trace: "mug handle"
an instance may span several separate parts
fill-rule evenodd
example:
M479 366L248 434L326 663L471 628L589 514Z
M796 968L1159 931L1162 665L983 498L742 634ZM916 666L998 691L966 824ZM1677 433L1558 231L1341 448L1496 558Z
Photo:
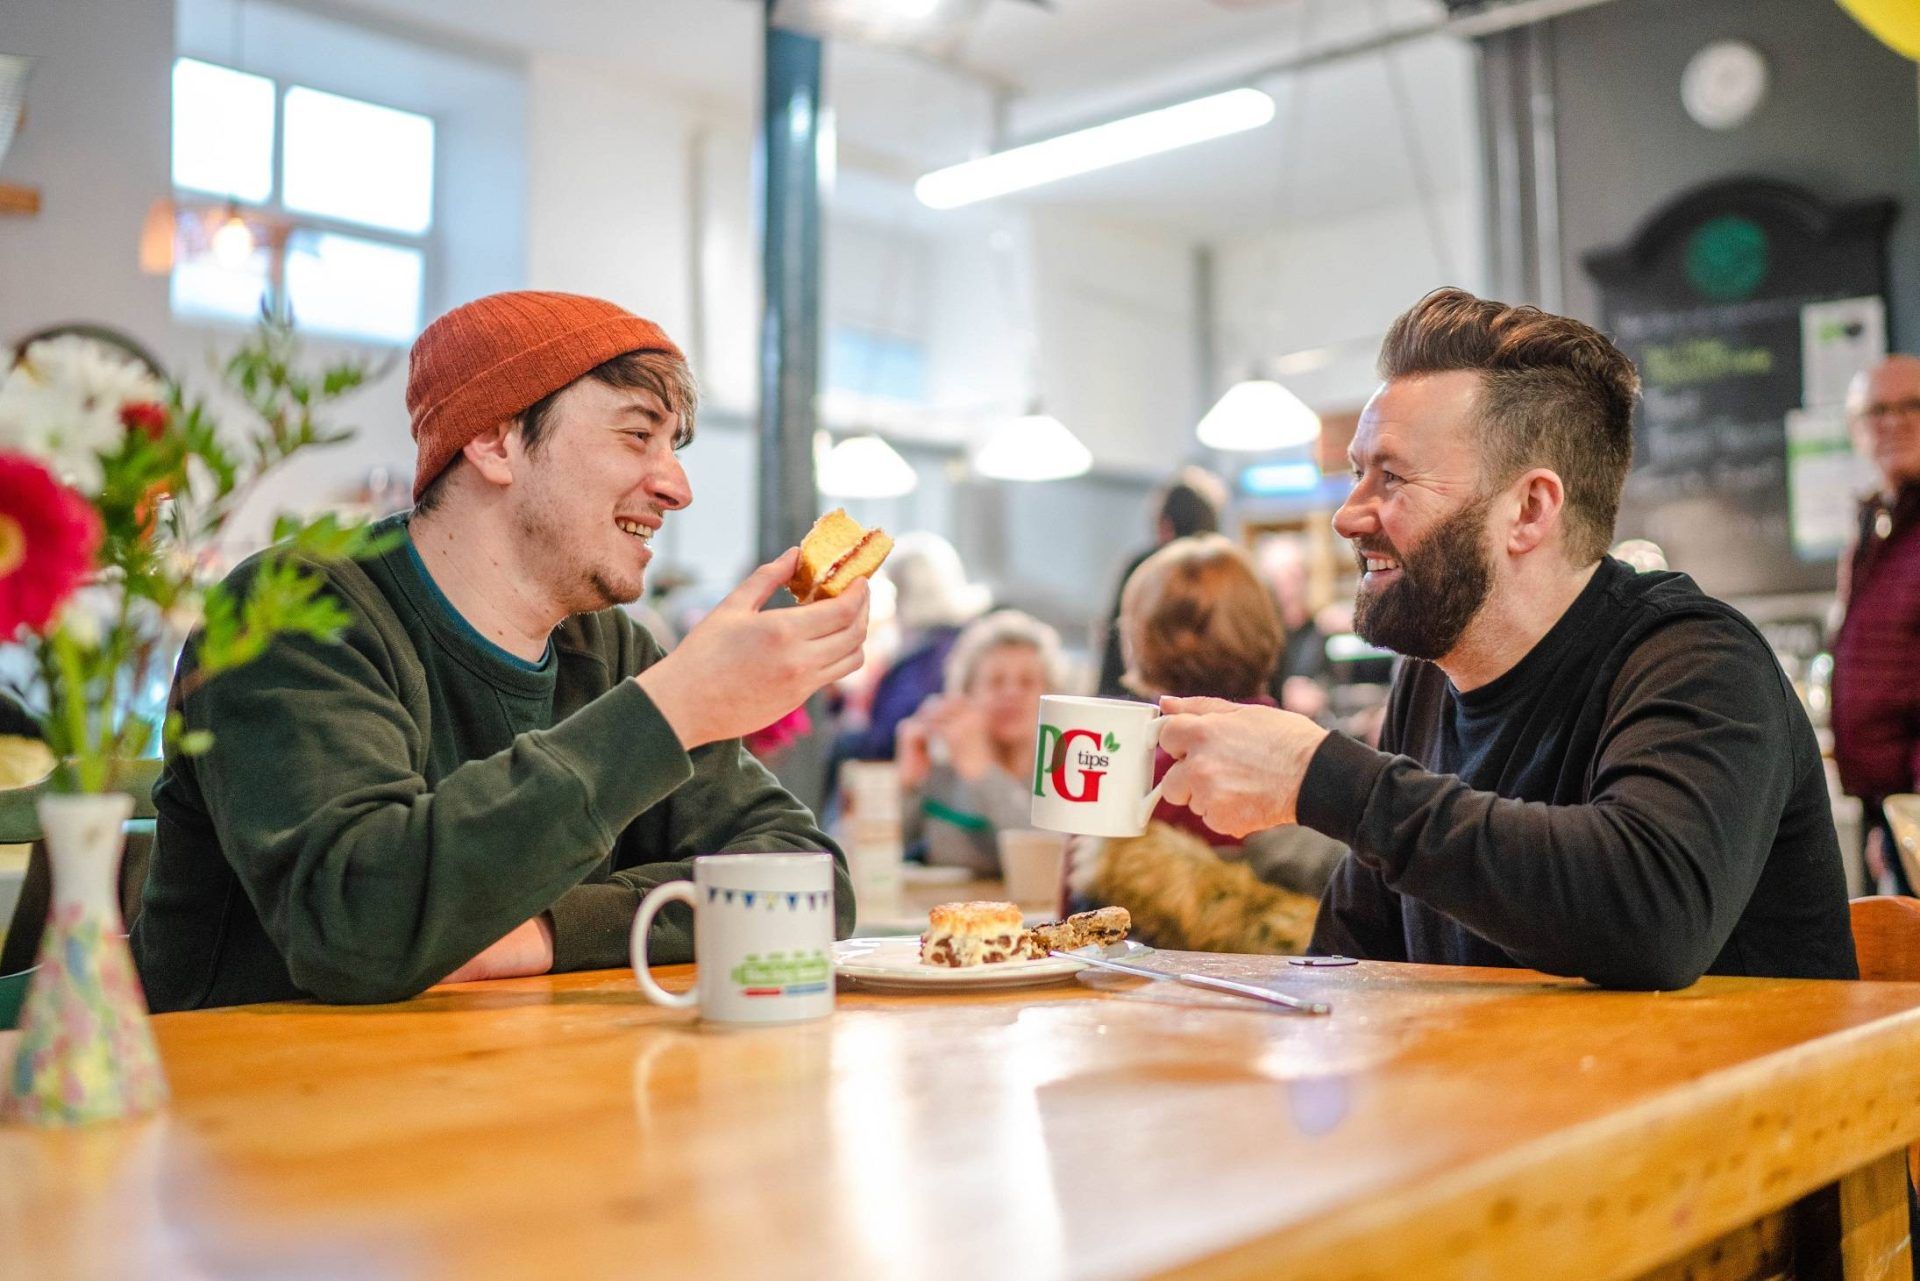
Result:
M1155 785L1143 799L1138 815L1137 825L1141 832L1145 831L1164 791L1164 780ZM1167 717L1163 714L1157 714L1147 722L1148 744L1148 751L1157 751L1162 724Z
M673 1009L694 1009L698 1002L697 989L675 995L659 986L651 976L646 955L646 946L651 925L656 913L671 902L680 901L697 911L696 886L692 881L677 880L658 885L646 895L635 918L630 937L630 954L637 984L650 1002Z

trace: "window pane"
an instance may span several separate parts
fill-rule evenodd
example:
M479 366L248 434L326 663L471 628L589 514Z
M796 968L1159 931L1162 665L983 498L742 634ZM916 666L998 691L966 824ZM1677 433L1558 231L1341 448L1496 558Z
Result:
M171 273L170 308L176 316L251 323L259 317L268 282L268 255L263 247L239 262L224 262L207 247L187 247L182 250Z
M299 231L290 240L286 265L286 280L294 322L301 329L394 343L410 343L420 327L423 277L422 251L331 233Z
M408 234L423 234L431 226L434 122L428 117L304 88L287 91L284 148L284 203L290 209Z
M176 59L173 72L173 181L176 186L226 196L251 203L265 202L271 195L275 99L274 85L269 79L186 58Z
M926 400L927 354L924 345L917 341L848 326L835 326L829 331L825 365L825 385L828 389L913 403L922 403Z

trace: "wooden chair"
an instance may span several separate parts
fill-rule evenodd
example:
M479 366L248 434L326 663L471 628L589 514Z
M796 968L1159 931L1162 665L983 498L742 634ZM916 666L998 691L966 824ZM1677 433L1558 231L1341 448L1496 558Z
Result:
M1852 900L1849 906L1857 959L1862 981L1920 982L1920 899L1901 896L1873 896ZM1910 1146L1908 1154L1909 1178L1914 1187L1920 1188L1920 1143Z
M1872 896L1853 900L1850 904L1851 924L1861 979L1869 981L1920 981L1920 898L1896 896Z

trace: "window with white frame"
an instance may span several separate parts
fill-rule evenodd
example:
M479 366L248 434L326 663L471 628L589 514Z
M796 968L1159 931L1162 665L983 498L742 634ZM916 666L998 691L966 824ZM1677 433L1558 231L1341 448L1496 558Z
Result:
M420 327L433 220L435 122L428 116L270 79L200 60L179 58L173 71L173 176L178 214L170 299L174 314L188 318L250 322L265 305L289 314L297 327L310 332L401 344L411 341Z

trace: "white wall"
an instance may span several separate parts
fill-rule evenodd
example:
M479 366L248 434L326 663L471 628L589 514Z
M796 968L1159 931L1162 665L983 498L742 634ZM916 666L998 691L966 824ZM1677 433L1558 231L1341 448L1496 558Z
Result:
M166 280L139 274L136 242L149 203L170 193L170 79L174 17L172 0L157 0L131 5L110 0L6 0L0 7L0 50L38 58L28 89L28 116L0 170L0 179L41 189L42 208L37 216L0 216L0 343L9 343L27 331L61 321L88 320L118 326L158 350L169 338Z
M0 341L57 321L89 319L121 327L147 343L188 387L203 394L211 387L219 360L240 336L236 328L175 322L168 312L166 279L139 273L138 232L149 203L170 194L170 74L176 50L255 72L430 114L437 126L436 240L428 270L427 315L482 293L519 286L525 274L525 108L520 72L261 2L246 5L237 45L229 0L113 4L100 0L8 0L0 9L0 49L40 56L29 91L29 123L8 156L4 178L42 188L43 210L37 218L0 218ZM383 376L342 405L335 421L361 432L353 444L315 452L262 487L237 524L240 543L264 537L275 510L312 510L356 490L373 466L411 472L413 453L404 405L405 350L314 342L308 352L316 362L351 352L369 357Z
M1088 443L1101 470L1161 477L1175 468L1192 453L1197 371L1195 365L1197 312L1194 245L1170 233L1101 222L1084 216L1042 210L1034 219L1034 292L1041 354L1042 388L1049 409Z
M1247 375L1254 362L1308 352L1316 353L1275 372L1310 405L1323 410L1354 409L1372 392L1378 342L1391 320L1430 289L1451 284L1477 290L1485 288L1475 51L1464 41L1436 36L1373 55L1294 74L1275 84L1283 125L1299 129L1292 142L1281 142L1270 202L1275 214L1258 234L1224 237L1213 242L1214 369L1209 372L1208 400Z
M690 110L613 70L539 54L530 66L528 127L530 151L528 281L530 287L584 293L606 298L659 323L671 336L686 334L691 316L690 148L697 124Z
M1364 401L1377 383L1373 371L1378 342L1393 319L1430 289L1450 284L1480 290L1485 278L1477 196L1458 190L1436 203L1446 254L1437 251L1426 213L1417 205L1397 205L1218 244L1214 252L1216 386L1221 389L1248 375L1255 362L1313 350L1324 351L1325 364L1283 373L1285 383L1312 406L1323 411L1353 408Z

